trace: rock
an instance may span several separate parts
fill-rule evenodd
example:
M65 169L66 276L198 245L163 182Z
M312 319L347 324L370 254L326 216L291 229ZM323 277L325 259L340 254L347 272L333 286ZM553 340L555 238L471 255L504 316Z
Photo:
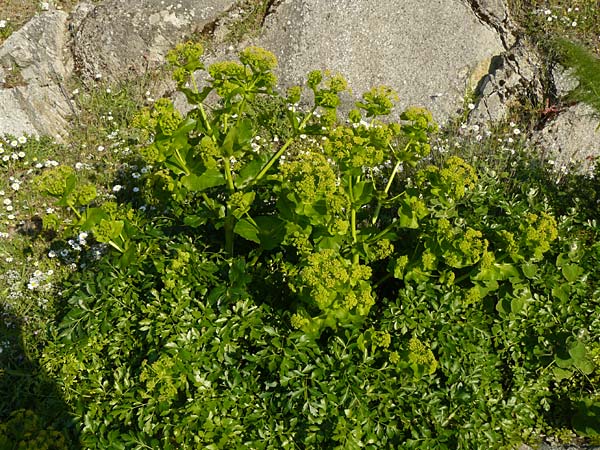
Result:
M67 14L56 10L43 13L35 17L22 28L10 36L0 48L0 106L0 134L20 135L25 134L38 135L42 134L54 136L64 131L67 124L66 117L72 113L71 105L63 89L63 82L72 74L73 62L67 47Z
M574 90L579 84L578 79L574 75L574 69L567 69L560 65L556 65L552 70L553 85L554 85L556 97L560 99L566 97L570 91Z
M555 168L560 171L566 171L574 163L581 163L580 170L584 172L591 169L592 157L600 155L600 131L598 127L600 123L600 117L596 111L589 106L582 103L570 107L559 113L557 117L547 123L541 130L534 133L532 141L540 147L543 156L554 161Z
M208 24L213 21L234 4L234 0L106 0L90 9L86 4L86 13L75 12L79 15L73 41L73 50L78 72L85 77L93 78L99 75L110 81L116 81L133 76L139 76L164 63L165 54L175 45L194 33L199 32Z
M513 30L515 30L515 26L512 21L509 14L509 9L505 0L465 0L465 1L481 21L495 29L502 40L504 45L507 49L513 46L516 40Z
M467 5L459 0L406 0L400 3L378 2L367 0L284 0L276 5L266 19L264 31L256 43L274 52L280 62L279 75L283 85L300 84L310 69L326 69L340 73L347 78L355 99L366 90L378 85L389 85L399 93L401 110L410 105L424 106L430 109L437 120L443 123L454 114L462 104L471 77L474 72L487 74L492 59L504 52L502 41L496 31L481 22ZM347 110L353 102L353 98L347 98L344 105Z
M496 122L506 119L511 106L519 103L521 99L526 97L535 99L541 103L543 97L542 72L544 66L539 56L527 43L519 42L514 47L495 59L489 74L483 77L475 90L475 92L479 99L475 109L469 118L471 122L485 125L489 122Z

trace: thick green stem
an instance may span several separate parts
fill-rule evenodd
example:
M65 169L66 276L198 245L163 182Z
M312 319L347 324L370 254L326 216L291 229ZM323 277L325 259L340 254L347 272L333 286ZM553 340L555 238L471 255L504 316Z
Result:
M230 194L234 192L235 190L232 174L230 161L229 160L227 156L226 155L223 159L225 175L227 186L227 188Z
M175 150L175 155L179 163L181 168L185 173L186 175L190 175L191 172L189 170L185 161L182 157L178 149Z
M351 205L351 231L353 246L355 246L357 242L356 210L354 194L353 183L353 176L349 174L348 179L348 191L350 199ZM359 259L359 255L355 252L353 256L353 263L358 265Z
M402 163L402 161L397 161L396 165L394 167L387 184L384 190L385 195L386 194L389 192L389 188L390 189L395 176L399 168Z
M224 227L225 233L225 245L227 254L231 257L233 256L234 242L234 225L235 217L231 214L229 205L227 206L227 210ZM230 195L235 192L235 188L232 175L230 162L227 156L223 158L225 171L225 175L227 184L227 188Z
M107 243L110 245L121 253L125 253L125 250L123 249L117 244L113 241L111 240Z
M234 223L235 217L232 215L228 215L225 219L224 227L225 231L225 248L226 252L229 257L233 257L234 251Z
M262 170L257 174L252 183L256 182L263 178L272 166L281 156L287 149L291 145L294 140L295 136L291 136L285 143L271 158ZM310 112L304 119L302 123L300 124L298 129L302 130L316 109L317 108L313 108Z
M81 219L81 215L74 206L70 204L69 206L73 212L74 212L78 219Z
M384 197L386 197L392 185L394 179L403 161L398 160L391 173L388 181L384 190ZM381 198L378 202L375 212L372 219L372 224L376 223L382 206L382 202ZM412 141L411 141L404 147L404 152L407 151ZM390 149L394 150L393 149L390 143Z

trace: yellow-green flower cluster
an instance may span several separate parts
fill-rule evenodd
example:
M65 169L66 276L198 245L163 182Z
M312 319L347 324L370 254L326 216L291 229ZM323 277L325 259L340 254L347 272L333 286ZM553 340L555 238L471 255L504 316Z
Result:
M208 136L204 136L200 141L197 148L198 154L202 160L204 166L208 169L212 169L217 168L218 162L222 156L219 148L214 140Z
M69 448L63 434L54 430L50 427L44 427L41 423L40 419L33 411L22 409L13 412L7 420L0 424L0 448L4 449L27 450L65 450Z
M482 238L482 233L469 227L464 232L457 234L453 240L447 241L442 245L446 248L443 254L446 263L452 267L456 268L460 268L472 265L478 262L481 258L488 245L488 241Z
M71 177L74 177L75 173L74 169L68 166L61 165L44 172L36 178L36 185L38 190L49 194L56 197L61 197L65 192L67 188L67 184L70 180Z
M363 94L363 102L358 102L357 106L366 111L367 117L372 117L388 115L391 113L395 101L398 101L398 95L393 89L387 86L373 87L370 91Z
M178 44L175 48L168 52L166 59L171 66L173 71L173 79L177 82L178 86L183 86L194 72L204 67L200 60L200 59L204 52L202 44L188 41L188 42Z
M393 136L393 128L386 126L368 127L364 125L355 127L339 126L333 129L330 134L328 140L324 143L323 148L326 154L338 163L343 170L350 169L361 169L367 167L375 167L379 165L383 162L387 145Z
M374 244L369 247L368 256L368 262L383 260L387 258L392 255L394 251L394 247L390 240L386 239L380 239Z
M437 361L434 356L432 350L417 338L413 337L409 340L408 349L408 358L410 362L419 368L424 368L425 373L432 374L437 370Z
M250 67L253 72L265 72L273 70L277 65L277 60L274 54L262 48L254 46L245 48L240 54L239 57L241 63Z
M297 203L313 204L320 200L324 200L329 210L333 213L341 212L347 202L342 194L341 189L338 185L338 179L331 165L323 154L311 151L303 153L298 159L281 165L280 170L281 175L286 185L293 193L296 197Z
M76 203L83 206L90 204L97 196L97 192L95 186L90 183L85 183L75 189L74 194L76 199Z
M373 348L374 347L377 347L386 349L390 346L391 342L391 336L388 332L378 331L374 331L371 338Z
M522 224L520 228L524 235L523 238L524 244L533 251L535 259L541 259L543 255L550 249L550 245L558 236L558 231L556 221L553 217L546 213L541 213L540 215L534 214L528 214L526 220L526 224Z
M208 68L208 72L213 79L212 84L219 96L226 97L232 92L237 89L239 85L247 76L245 67L241 64L234 61L224 61L214 63Z
M132 120L132 126L141 130L141 132L162 134L169 137L178 128L182 118L180 113L175 109L173 104L169 99L161 98L155 103L151 109L147 108L142 109ZM148 162L153 162L159 158L148 155Z
M417 184L421 187L428 188L433 195L442 198L449 198L455 200L463 199L468 189L473 189L478 178L475 169L461 158L453 156L449 158L441 169L433 166L428 167L417 174Z
M344 311L354 311L361 315L366 315L375 301L372 293L370 284L371 270L369 266L353 263L341 257L337 251L330 249L326 249L309 255L306 261L306 266L301 270L298 278L292 287L303 293L322 311L326 313L334 313L339 310Z

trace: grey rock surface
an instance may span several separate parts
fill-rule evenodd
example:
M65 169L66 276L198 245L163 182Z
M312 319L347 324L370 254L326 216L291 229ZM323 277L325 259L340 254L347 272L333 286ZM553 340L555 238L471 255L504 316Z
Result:
M73 61L67 46L67 14L60 11L49 11L35 17L21 29L11 35L0 48L0 123L0 134L20 135L25 134L44 134L53 136L64 131L67 124L66 117L72 112L69 100L64 93L63 82L72 75Z
M499 57L494 58L491 70L479 83L475 92L479 98L476 108L471 115L470 120L482 124L489 122L496 122L507 118L510 108L520 101L523 97L536 98L541 102L543 95L542 76L543 64L538 54L525 42L518 42L510 49Z
M542 129L534 134L532 138L533 142L538 145L543 155L552 160L559 171L565 171L572 163L582 163L580 170L585 171L591 168L591 158L600 154L600 129L596 129L600 123L600 117L594 109L584 104L578 104L568 108L546 124Z
M470 84L478 82L488 71L492 58L503 53L504 47L498 33L491 27L482 23L462 0L425 0L394 2L359 0L283 0L266 19L264 31L257 44L274 52L280 63L279 76L285 85L300 84L310 69L326 69L340 73L347 78L355 98L375 85L389 85L400 94L399 110L411 105L423 106L430 109L437 120L443 123L462 105L465 94ZM351 100L347 98L346 109Z
M106 0L92 8L86 7L87 14L79 14L78 23L73 39L73 50L77 68L80 74L91 78L101 75L105 80L116 81L131 76L138 76L143 74L149 69L164 63L165 54L175 45L191 34L202 31L203 27L215 19L234 4L235 0Z

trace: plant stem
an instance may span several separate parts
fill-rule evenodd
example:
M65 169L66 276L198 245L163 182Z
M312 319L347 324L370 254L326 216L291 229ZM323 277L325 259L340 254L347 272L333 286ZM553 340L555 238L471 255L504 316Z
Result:
M74 212L78 219L81 219L81 215L73 205L69 205L69 206L73 212Z
M402 160L398 160L392 171L392 172L384 190L384 196L387 196L392 184L396 174L402 163ZM372 223L373 225L377 222L378 218L382 205L381 198L378 202L375 212L372 219ZM408 141L410 142L404 148L403 152L407 151L412 141ZM393 149L390 143L390 149L394 150Z
M355 200L354 196L353 185L353 176L349 174L348 179L348 191L350 199L351 205L351 231L353 246L355 246L357 242L356 214ZM359 259L359 255L355 252L353 255L353 263L358 265Z
M225 176L227 184L227 187L230 194L234 192L235 192L235 187L233 181L231 169L231 165L228 157L224 155L223 160L225 172Z
M125 250L123 249L117 244L113 241L111 240L107 243L110 245L121 253L125 253Z
M225 236L225 246L227 254L231 257L233 257L234 241L234 225L235 217L230 214L230 206L226 205L227 210L226 215L224 226ZM228 157L226 155L223 159L227 184L227 188L230 195L235 192L235 187L233 181L230 162Z
M284 153L294 140L295 136L291 136L285 143L271 158L262 170L257 174L252 183L256 182L263 178L272 166L281 156ZM310 112L304 119L302 123L299 125L298 130L302 130L316 109L315 106Z
M224 227L225 231L225 248L226 252L229 257L233 257L234 249L234 223L235 217L232 215L228 215L225 219Z

